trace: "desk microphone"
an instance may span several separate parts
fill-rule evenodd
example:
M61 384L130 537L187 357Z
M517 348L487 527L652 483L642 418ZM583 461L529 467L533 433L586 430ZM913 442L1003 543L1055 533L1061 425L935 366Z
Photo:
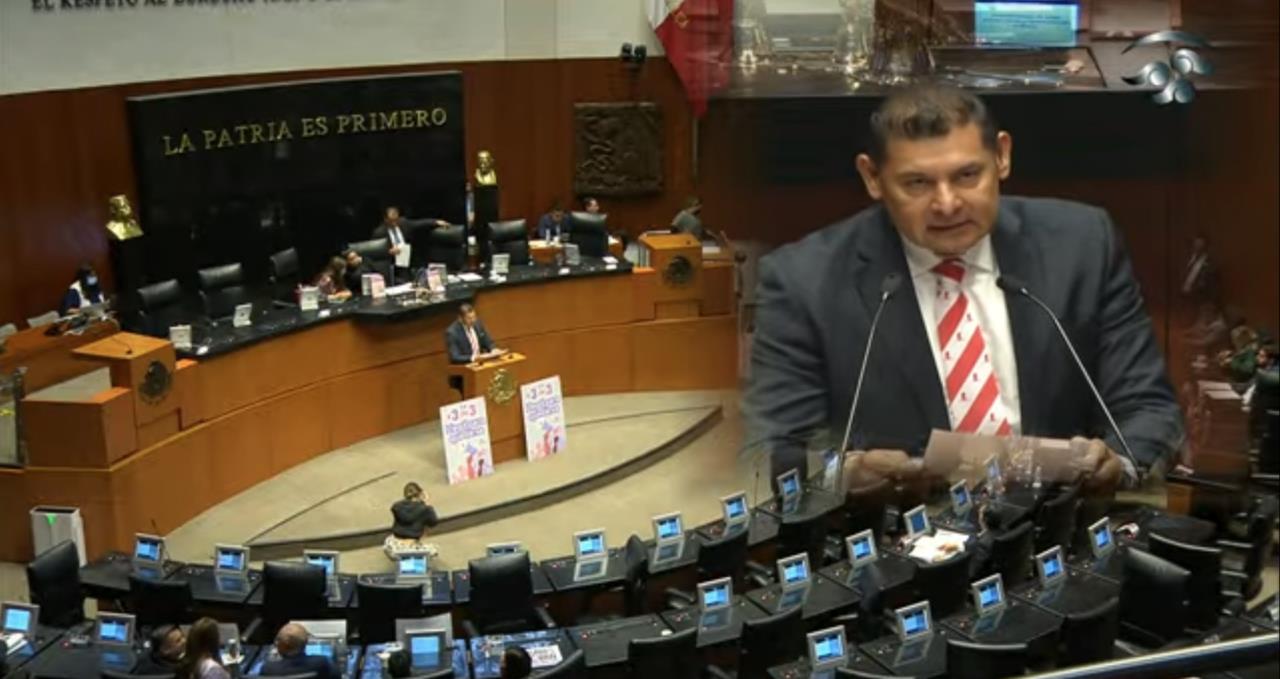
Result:
M1007 293L1020 295L1025 297L1041 309L1049 316L1072 357L1079 372L1086 382L1097 403L1103 412L1112 430L1116 435L1126 457L1132 465L1139 484L1143 479L1142 468L1138 463L1126 439L1079 356L1071 340L1057 316L1047 304L1029 291L1023 282L1012 276L1002 275L997 278L997 285Z
M846 428L840 448L842 463L848 447L855 415L860 398L870 353L875 338L882 313L888 301L901 286L902 278L897 272L890 272L883 279L880 287L881 293L880 300L873 317L862 359L847 422Z

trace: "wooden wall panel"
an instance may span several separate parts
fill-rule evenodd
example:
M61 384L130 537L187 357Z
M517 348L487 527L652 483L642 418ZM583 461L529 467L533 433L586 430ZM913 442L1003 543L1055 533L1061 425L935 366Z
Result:
M28 443L29 461L34 466L102 468L139 449L135 422L133 392L127 389L115 387L96 394L91 400L80 402L35 400L29 398L22 401L22 417Z
M634 326L632 359L635 378L632 390L679 389L730 389L737 386L737 352L729 347L735 347L737 339L737 316L718 316L686 321L657 322Z

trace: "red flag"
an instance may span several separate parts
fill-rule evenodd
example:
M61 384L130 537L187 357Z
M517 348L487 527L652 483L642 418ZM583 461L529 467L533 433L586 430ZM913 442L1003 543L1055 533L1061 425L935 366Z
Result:
M683 84L695 116L701 117L706 113L708 96L727 85L732 54L732 28L734 0L647 0L648 18L664 48L668 61L673 65Z

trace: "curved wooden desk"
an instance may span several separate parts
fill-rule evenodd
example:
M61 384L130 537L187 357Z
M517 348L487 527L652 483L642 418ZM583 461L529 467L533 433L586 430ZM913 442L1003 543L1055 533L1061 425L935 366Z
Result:
M26 513L35 503L79 506L85 519L87 552L95 556L112 549L130 549L135 531L166 533L217 503L306 460L364 439L435 418L440 405L457 399L447 383L448 363L442 335L454 316L445 312L398 323L362 323L340 319L209 358L177 362L171 398L179 399L173 417L137 424L131 394L117 386L75 409L51 414L57 404L24 401L31 465L21 470L0 469L0 559L20 561L33 556ZM475 306L498 343L528 357L521 369L527 381L559 373L567 396L645 390L732 388L737 382L736 318L732 315L733 267L709 263L695 313L672 319L658 313L661 276L646 268L627 275L565 280L480 291Z

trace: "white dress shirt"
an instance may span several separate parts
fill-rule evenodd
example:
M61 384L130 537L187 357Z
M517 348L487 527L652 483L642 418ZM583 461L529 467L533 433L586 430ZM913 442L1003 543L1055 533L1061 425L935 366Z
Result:
M961 257L965 264L965 274L961 287L976 311L996 373L1000 394L1012 432L1016 435L1021 433L1017 364L1004 292L996 284L999 272L990 238L986 236ZM946 385L947 379L939 344L935 308L936 273L931 270L943 260L930 251L903 238L902 242L917 300L941 385ZM941 395L945 403L946 395L944 391Z
M388 230L388 236L393 246L398 246L404 243L404 238L400 227L397 225L395 226L391 226Z

